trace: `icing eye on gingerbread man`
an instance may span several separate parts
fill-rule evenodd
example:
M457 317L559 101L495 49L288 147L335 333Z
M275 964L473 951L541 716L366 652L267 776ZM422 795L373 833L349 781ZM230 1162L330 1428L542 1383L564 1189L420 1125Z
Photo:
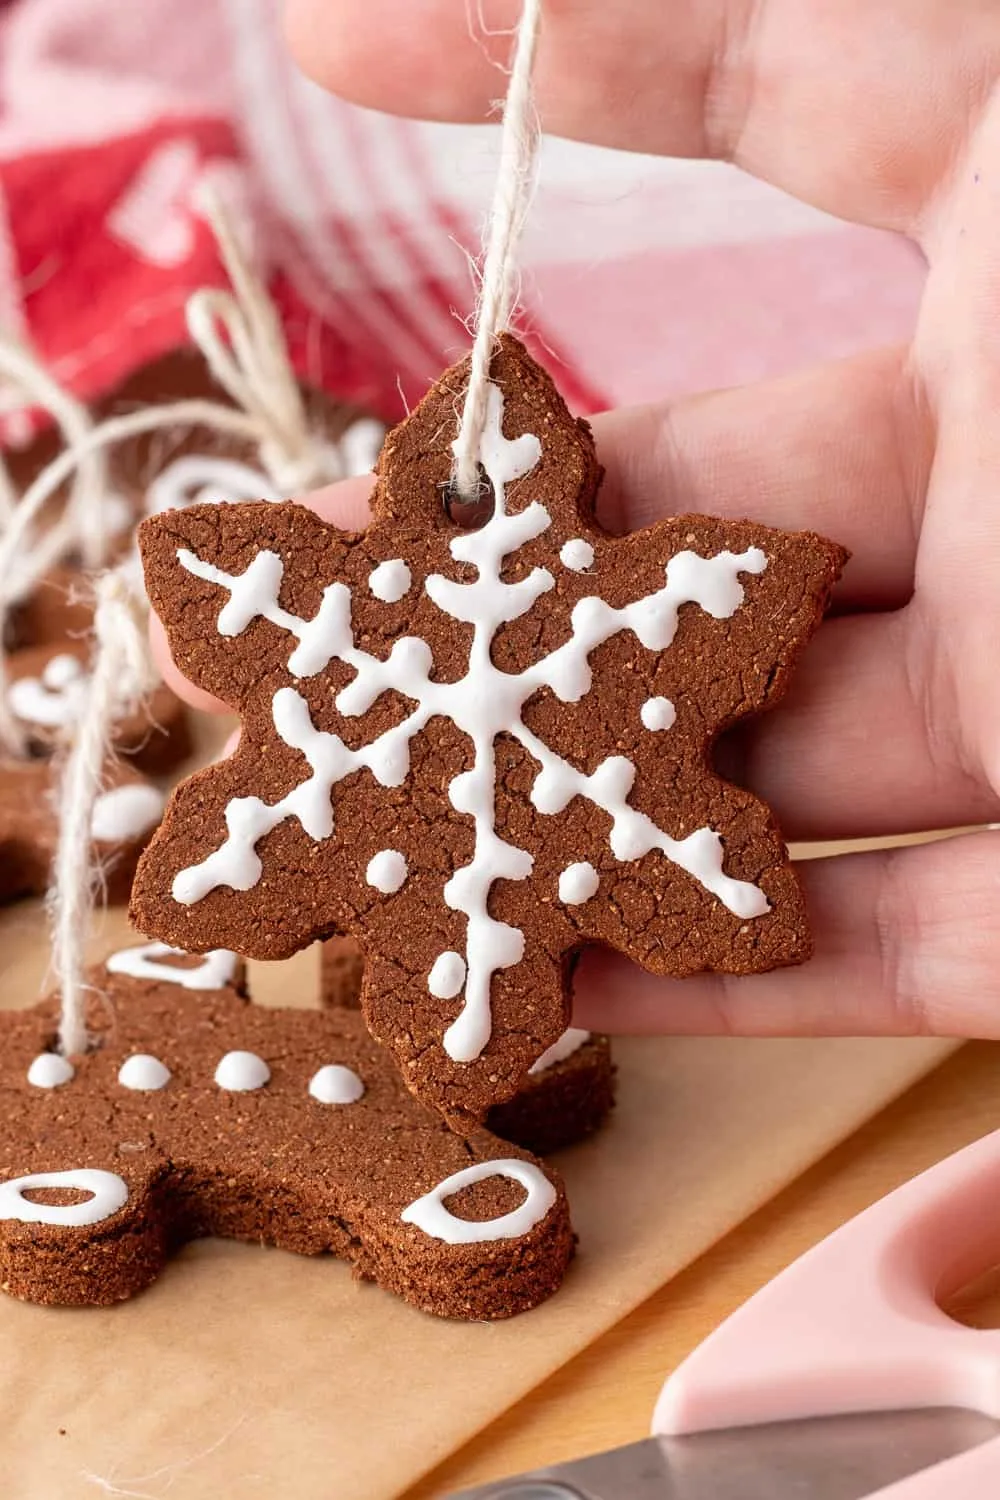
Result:
M352 1262L358 1273L431 1313L469 1319L502 1318L534 1306L559 1286L573 1252L573 1234L559 1177L527 1152L481 1129L463 1140L409 1094L387 1053L369 1037L359 1012L257 1008L233 987L243 976L236 954L216 951L198 960L156 943L115 953L91 978L96 992L88 1024L100 1044L81 1057L65 1058L51 1051L56 1002L0 1017L0 1284L14 1296L39 1302L104 1305L131 1296L155 1278L172 1248L195 1236L210 1234L269 1243L304 1254L332 1253Z
M467 367L452 369L386 441L365 536L345 536L300 506L196 508L147 521L140 534L148 589L182 670L242 715L238 753L180 786L137 877L132 914L141 929L192 950L221 946L276 959L331 931L353 935L365 953L364 1012L372 1032L394 1051L408 1085L453 1120L476 1117L514 1091L568 1025L570 957L586 942L606 942L656 973L681 976L707 967L745 974L804 959L811 948L800 888L766 806L713 773L708 754L718 732L779 698L802 647L819 622L845 553L822 538L696 515L670 519L629 537L609 538L592 517L600 473L589 429L571 418L548 376L507 335L494 359L480 462L494 500L491 518L476 532L457 529L441 499L449 480L455 404Z

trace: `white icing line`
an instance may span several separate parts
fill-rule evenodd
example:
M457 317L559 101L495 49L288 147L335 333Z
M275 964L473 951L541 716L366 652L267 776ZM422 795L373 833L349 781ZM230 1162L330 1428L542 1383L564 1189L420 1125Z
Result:
M368 583L371 593L382 602L391 603L397 602L405 596L411 587L412 577L410 569L402 559L394 559L380 563L369 576Z
M94 804L91 819L91 837L98 843L130 842L142 836L160 821L165 803L164 795L155 787L145 784L131 784L114 788L101 794Z
M131 1090L146 1092L160 1090L169 1083L171 1076L169 1069L157 1058L148 1054L134 1054L125 1060L119 1070L118 1079L119 1084Z
M640 710L640 718L645 728L652 732L664 731L672 727L676 719L676 711L672 702L665 697L655 696L645 701Z
M235 1050L224 1054L215 1071L214 1080L218 1087L224 1090L234 1092L245 1092L254 1091L266 1085L270 1079L271 1074L268 1064L254 1053L241 1050Z
M572 571L582 572L592 567L594 563L595 555L593 546L583 538L573 538L564 543L559 555L563 566Z
M389 849L378 852L369 862L366 871L366 883L384 894L396 893L405 883L408 872L407 861L399 851Z
M590 862L579 862L571 865L562 871L559 878L558 889L560 901L567 905L577 905L587 903L599 890L599 874Z
M544 1218L558 1198L555 1188L537 1166L516 1158L475 1164L451 1175L430 1192L410 1204L400 1215L402 1222L414 1225L430 1237L452 1245L481 1243L522 1237ZM520 1184L526 1191L525 1201L512 1211L496 1219L476 1222L459 1218L446 1209L444 1200L469 1186L497 1175L505 1176Z
M82 1227L103 1221L124 1207L128 1199L128 1188L123 1179L112 1172L96 1169L78 1169L74 1170L31 1174L0 1183L0 1220L9 1220L61 1227ZM23 1196L30 1189L75 1189L92 1195L81 1202L58 1205L38 1203Z
M319 1069L310 1081L308 1093L320 1103L327 1105L348 1105L359 1101L365 1093L365 1086L358 1074L348 1067L337 1064L329 1064Z
M220 885L249 891L261 877L258 841L287 818L294 817L315 842L333 835L333 787L346 776L366 768L381 787L399 787L410 772L410 742L435 715L451 721L472 743L472 768L454 778L447 790L453 808L474 820L473 859L453 873L443 891L445 903L466 918L463 1008L444 1034L444 1050L458 1063L479 1057L492 1035L491 993L493 974L522 960L525 939L521 930L490 917L487 900L495 880L526 880L533 869L532 855L502 840L495 829L495 741L502 732L515 737L541 766L530 795L535 808L548 816L559 813L578 795L610 815L610 849L618 861L630 862L656 851L695 879L742 920L764 914L770 907L759 888L724 875L722 839L707 827L676 841L628 803L636 769L629 759L613 755L586 776L540 741L520 722L524 703L543 687L565 702L577 702L592 689L591 652L619 632L631 631L648 651L664 652L674 640L681 606L694 603L716 618L729 618L744 601L740 573L762 573L767 562L760 548L706 558L685 550L668 560L663 587L618 609L596 595L580 599L572 611L570 640L518 674L502 672L492 664L491 645L500 626L525 614L555 584L550 571L538 567L513 583L502 579L503 559L546 531L552 518L537 500L515 515L505 512L506 487L536 466L542 449L535 435L503 436L503 393L491 385L480 459L494 491L495 511L483 529L458 535L449 544L454 559L477 568L475 582L428 576L424 589L443 614L474 627L467 672L457 683L432 681L434 663L429 645L417 636L398 639L384 662L355 646L351 621L351 594L341 582L326 587L315 618L303 621L278 604L285 565L276 553L264 550L236 577L180 548L177 555L183 568L229 592L218 618L219 634L237 636L256 618L267 619L297 640L287 665L293 677L314 676L336 658L356 673L336 697L336 709L346 717L361 716L387 691L395 691L417 704L405 720L357 751L349 749L337 735L315 729L306 700L293 688L281 688L273 697L272 716L278 737L305 756L310 776L272 806L255 797L234 798L224 811L228 837L208 858L176 875L172 895L181 905L195 902ZM435 963L431 993L446 999Z
M105 967L110 973L176 985L187 990L207 991L221 989L231 984L235 976L238 961L236 953L224 949L212 950L204 955L195 967L184 968L156 961L165 958L189 956L183 951L161 942L151 942L115 952L106 961Z
M573 1055L591 1039L591 1032L583 1029L570 1027L536 1061L529 1069L529 1075L538 1075Z
M27 1074L27 1082L36 1088L51 1089L60 1087L71 1081L75 1075L75 1068L68 1058L56 1053L44 1052L35 1057L29 1067Z

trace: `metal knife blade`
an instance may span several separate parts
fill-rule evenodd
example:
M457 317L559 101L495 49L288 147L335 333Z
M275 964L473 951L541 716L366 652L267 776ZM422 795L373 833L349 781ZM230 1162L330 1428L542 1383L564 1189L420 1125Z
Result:
M1000 1435L1000 1423L975 1412L956 1408L924 1409L818 1418L666 1438L654 1437L622 1448L463 1492L452 1500L862 1500L882 1488Z

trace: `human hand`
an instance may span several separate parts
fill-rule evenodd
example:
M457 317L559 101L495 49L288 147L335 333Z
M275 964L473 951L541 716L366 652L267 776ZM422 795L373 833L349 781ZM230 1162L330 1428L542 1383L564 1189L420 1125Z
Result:
M1000 703L994 654L1000 629L1000 507L1000 126L1000 12L987 0L749 0L548 0L535 80L545 130L644 151L724 158L830 212L911 235L931 266L918 325L909 347L877 350L781 380L598 417L594 432L608 473L599 516L612 529L633 529L670 512L703 511L825 533L853 550L834 618L820 630L780 711L745 727L736 741L742 779L769 803L790 840L841 839L976 824L1000 818ZM670 982L645 975L612 953L588 953L576 974L576 1023L596 1029L747 1034L928 1032L1000 1036L1000 1012L992 993L999 962L1000 834L978 832L935 844L818 860L803 866L817 953L806 967L740 979L714 975ZM299 62L336 93L385 110L444 119L482 119L498 89L497 75L456 0L288 0L288 32ZM366 481L354 481L307 497L307 503L343 527L364 524ZM483 1L490 31L517 23L518 0ZM206 701L167 671L189 701Z

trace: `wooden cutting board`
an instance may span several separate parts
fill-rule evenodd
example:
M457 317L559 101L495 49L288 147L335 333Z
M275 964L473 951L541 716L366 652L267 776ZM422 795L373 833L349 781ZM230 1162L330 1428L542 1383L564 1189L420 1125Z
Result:
M0 1465L3 1493L29 1500L99 1500L105 1496L206 1500L237 1494L241 1500L387 1500L417 1479L623 1316L947 1054L954 1043L925 1040L684 1040L620 1041L620 1105L605 1133L561 1158L580 1235L580 1254L560 1295L530 1315L499 1325L451 1325L420 1315L370 1286L356 1284L345 1266L326 1259L308 1260L262 1248L206 1241L188 1248L141 1298L110 1310L39 1309L0 1297L0 1422L8 1435ZM0 914L0 993L5 1006L31 1003L48 964L44 925L38 905L22 904ZM314 1004L316 958L310 952L285 965L253 966L254 993L262 1002ZM128 938L119 913L95 937L94 957Z

